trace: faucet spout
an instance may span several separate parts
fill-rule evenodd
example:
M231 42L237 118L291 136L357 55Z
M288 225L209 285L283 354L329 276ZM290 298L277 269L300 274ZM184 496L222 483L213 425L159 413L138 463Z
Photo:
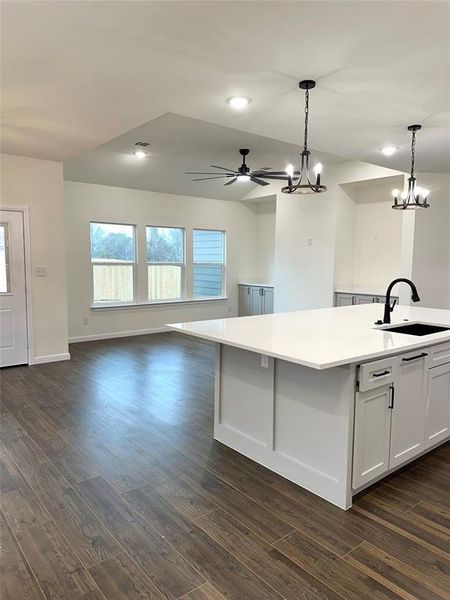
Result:
M402 282L408 284L411 288L412 293L411 298L413 302L417 302L421 300L418 294L417 289L414 283L410 280L406 278L397 278L392 281L387 288L383 322L385 324L391 323L391 319L390 314L393 311L395 304L391 306L391 302L390 297L392 289L396 284Z

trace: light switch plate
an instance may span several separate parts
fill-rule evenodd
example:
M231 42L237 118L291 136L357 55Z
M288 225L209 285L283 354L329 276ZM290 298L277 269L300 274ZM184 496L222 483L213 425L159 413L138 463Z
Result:
M270 367L269 366L269 357L266 355L261 355L261 367L266 368Z
M46 277L47 273L46 272L46 267L37 267L34 269L34 273L36 277Z

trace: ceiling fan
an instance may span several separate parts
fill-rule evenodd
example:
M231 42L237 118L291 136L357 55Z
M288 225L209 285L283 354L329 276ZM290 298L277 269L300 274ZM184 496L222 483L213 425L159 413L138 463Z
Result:
M249 149L240 149L239 151L243 161L241 166L237 170L231 169L216 165L209 165L213 168L218 169L225 172L186 172L186 174L203 175L208 175L208 177L195 178L191 181L197 181L217 179L230 179L224 185L230 185L238 181L252 181L252 182L262 186L266 186L270 184L270 182L264 181L263 178L278 179L287 179L288 175L284 172L272 172L268 166L252 172L246 163L246 157L249 153ZM265 173L270 170L270 175Z

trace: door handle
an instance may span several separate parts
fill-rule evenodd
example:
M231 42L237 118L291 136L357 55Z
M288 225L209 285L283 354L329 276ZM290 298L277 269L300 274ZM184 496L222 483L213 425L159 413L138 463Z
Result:
M388 408L393 410L394 406L395 390L394 386L390 386L389 391L390 389L390 394Z
M385 370L385 371L378 373L373 373L372 376L378 378L376 377L381 377L390 374L390 372L389 370Z
M428 356L428 354L424 352L420 354L415 356L406 358L402 358L403 363L404 362L408 362L422 358Z

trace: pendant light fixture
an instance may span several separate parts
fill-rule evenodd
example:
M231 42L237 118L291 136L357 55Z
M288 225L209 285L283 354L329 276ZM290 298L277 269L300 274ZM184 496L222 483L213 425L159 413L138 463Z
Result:
M421 125L409 125L407 130L412 132L411 151L411 167L410 176L408 179L408 185L407 190L400 194L399 190L395 189L392 192L394 200L392 208L401 210L410 209L427 208L431 205L428 203L429 191L416 185L415 170L415 156L416 132L421 129Z
M288 185L282 188L282 193L295 194L305 194L326 192L327 188L321 182L322 164L318 163L313 167L314 175L310 176L309 165L310 152L308 148L308 130L309 108L309 91L316 86L315 80L302 80L299 84L299 88L305 91L305 108L304 112L305 116L304 125L304 145L301 154L301 165L299 171L294 171L294 167L290 164L286 169L286 173L288 177Z

